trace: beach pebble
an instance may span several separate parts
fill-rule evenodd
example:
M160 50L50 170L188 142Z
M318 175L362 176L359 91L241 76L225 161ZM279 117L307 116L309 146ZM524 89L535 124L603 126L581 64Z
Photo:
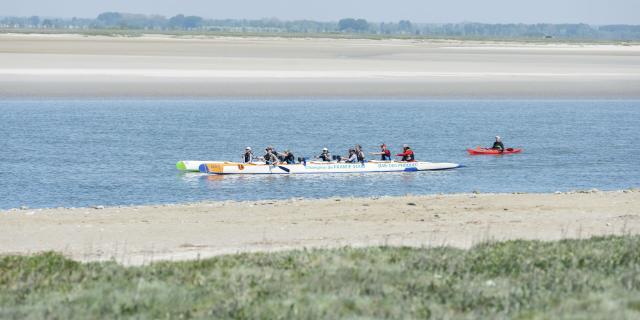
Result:
M407 205L412 206L416 206L416 203L412 202L408 202Z

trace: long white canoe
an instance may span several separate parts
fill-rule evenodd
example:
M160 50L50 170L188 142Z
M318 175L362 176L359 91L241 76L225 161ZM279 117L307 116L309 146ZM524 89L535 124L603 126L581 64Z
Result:
M419 161L415 162L383 161L370 161L363 163L347 163L325 162L308 162L304 164L282 164L272 165L251 163L247 164L230 162L208 162L202 163L199 167L200 172L212 174L308 174L331 173L356 173L379 172L405 172L428 171L453 169L461 166L455 163L436 163Z

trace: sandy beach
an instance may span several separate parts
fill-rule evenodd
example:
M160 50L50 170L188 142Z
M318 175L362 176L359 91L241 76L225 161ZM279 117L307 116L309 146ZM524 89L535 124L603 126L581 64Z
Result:
M0 37L0 98L63 97L347 97L518 98L640 98L640 46L620 45L510 43L469 41L270 38L199 37L179 38L166 36L120 37L65 35L34 35L4 34Z
M555 240L566 238L583 238L599 235L640 234L640 193L637 189L611 192L578 192L550 194L466 194L365 198L346 198L244 202L207 202L190 204L95 208L17 209L0 212L0 254L29 254L49 250L59 251L75 259L86 261L114 259L120 263L137 265L157 260L186 260L240 252L268 251L307 248L329 248L347 246L452 246L466 248L483 241L492 240L521 239Z

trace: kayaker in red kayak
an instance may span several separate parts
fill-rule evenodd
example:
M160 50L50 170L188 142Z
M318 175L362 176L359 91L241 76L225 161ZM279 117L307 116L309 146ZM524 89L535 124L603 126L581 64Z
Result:
M501 140L501 138L500 136L496 136L495 138L495 142L494 142L492 147L490 148L493 150L499 150L501 154L502 153L504 152L505 148Z
M415 157L414 153L409 146L405 144L403 147L403 152L396 155L397 156L401 156L402 158L401 162L402 161L411 162L415 161Z

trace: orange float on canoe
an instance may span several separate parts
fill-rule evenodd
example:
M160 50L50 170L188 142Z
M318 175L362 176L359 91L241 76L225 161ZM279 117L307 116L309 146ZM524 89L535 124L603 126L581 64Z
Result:
M509 154L513 154L522 152L522 149L506 148L503 153L499 151L500 150L481 148L482 147L478 147L474 149L467 149L467 152L471 155L492 155Z

